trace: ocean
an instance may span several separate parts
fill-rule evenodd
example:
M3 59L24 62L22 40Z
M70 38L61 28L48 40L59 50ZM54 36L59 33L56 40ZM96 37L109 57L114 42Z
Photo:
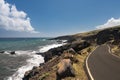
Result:
M4 53L0 53L0 80L22 80L23 77L26 71L31 70L34 66L38 66L41 64L39 63L44 63L44 57L40 56L42 55L38 55L35 53L42 53L47 51L52 48L58 47L63 45L66 43L58 43L57 41L53 40L47 40L50 38L0 38L0 51L5 51ZM11 51L15 51L15 54L14 55L10 54Z

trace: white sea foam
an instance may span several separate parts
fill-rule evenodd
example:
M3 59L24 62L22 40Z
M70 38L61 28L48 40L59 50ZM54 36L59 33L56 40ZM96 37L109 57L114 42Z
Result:
M35 51L29 51L31 50L27 51L16 51L15 50L16 56L27 55L32 55L36 53Z
M44 57L43 57L40 55L34 54L37 52L35 51L31 51L33 52L27 51L16 51L17 56L18 55L21 55L26 54L24 55L28 55L32 58L26 60L27 64L21 67L11 76L6 80L22 80L22 79L24 76L25 72L30 70L35 66L39 66L40 63L44 63ZM57 44L47 45L43 47L38 51L40 52L45 52L52 48L58 47L63 45L66 43L61 43L63 44Z
M29 54L30 57L32 57L26 60L27 64L19 68L12 76L7 79L10 80L22 80L23 76L24 76L25 72L30 70L34 67L32 66L39 66L39 64L44 62L44 57L43 57L40 55L36 55L35 53L28 51L16 51L16 55L24 55L24 56ZM29 52L29 53L28 54L28 52Z
M11 54L7 51L5 51L4 54Z
M43 53L44 52L48 51L49 49L58 47L63 45L67 43L63 43L61 44L56 44L48 45L40 49L39 52Z

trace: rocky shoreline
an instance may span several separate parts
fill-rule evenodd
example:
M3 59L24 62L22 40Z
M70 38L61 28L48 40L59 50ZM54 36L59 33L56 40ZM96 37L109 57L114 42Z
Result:
M16 54L15 51L9 51L8 53L12 55L15 55ZM0 51L1 54L3 54L7 51Z
M60 79L69 80L67 79L71 80L73 78L71 77L76 77L77 75L81 75L86 74L84 68L82 74L78 72L77 73L77 69L79 72L79 68L78 65L82 63L84 63L85 58L82 57L87 56L88 53L92 51L92 48L90 47L95 47L97 45L101 45L106 43L111 44L118 45L118 44L120 41L120 27L113 27L115 28L111 28L102 30L97 30L85 33L75 34L76 35L63 36L55 38L53 39L59 40L66 39L68 43L67 44L60 47L55 48L51 49L48 51L44 53L36 53L43 56L44 56L45 63L39 65L41 66L37 67L33 67L33 69L29 71L26 72L24 76L23 80L62 80ZM85 78L81 78L82 80L86 80L88 79L87 76ZM79 80L81 76L76 78ZM84 67L84 64L80 65L83 67Z
M65 77L71 76L75 76L74 70L72 66L73 61L74 62L77 62L77 59L75 58L74 57L75 54L82 54L79 51L85 48L90 46L90 43L89 43L85 41L82 42L78 43L69 43L63 46L56 48L51 49L48 51L44 53L42 53L43 55L41 56L44 56L45 63L42 64L41 63L39 67L35 67L30 71L26 72L25 76L24 76L23 80L39 80L39 79L42 80L43 77L38 79L38 75L39 76L43 76L42 75L47 73L45 72L54 71L51 68L57 65L63 65L58 67L57 68L54 72L56 74L53 74L57 76L55 78L54 76L55 79L60 80Z

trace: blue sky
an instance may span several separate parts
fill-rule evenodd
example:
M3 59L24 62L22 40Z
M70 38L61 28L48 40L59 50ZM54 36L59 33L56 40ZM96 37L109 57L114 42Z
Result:
M57 36L70 34L74 34L80 32L88 31L93 30L99 28L109 27L120 24L120 4L120 0L28 0L0 0L0 1L4 1L6 3L0 3L3 5L9 4L10 11L8 12L10 16L7 15L8 19L7 18L8 23L10 23L7 25L5 24L6 20L4 20L6 16L5 13L0 13L3 17L4 18L0 20L1 21L0 26L0 37L52 37ZM7 10L1 9L2 11L0 12L4 12ZM13 24L10 24L12 20ZM10 18L11 21L8 21L9 19ZM10 13L14 13L14 15L12 14ZM28 21L27 22L27 23L24 22ZM19 17L18 15L19 13Z

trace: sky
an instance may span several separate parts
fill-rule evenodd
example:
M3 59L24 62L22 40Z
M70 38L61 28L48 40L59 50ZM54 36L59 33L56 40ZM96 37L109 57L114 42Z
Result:
M99 29L120 25L120 4L120 0L28 0L0 0L0 37L53 37L65 35L69 35L73 34L78 33Z

